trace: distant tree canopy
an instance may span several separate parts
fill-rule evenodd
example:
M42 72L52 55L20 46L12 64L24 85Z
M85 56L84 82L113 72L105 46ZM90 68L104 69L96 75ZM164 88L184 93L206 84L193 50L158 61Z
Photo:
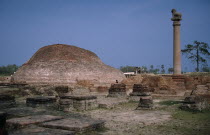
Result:
M19 67L17 65L13 64L14 65L0 66L0 75L11 75L15 72L16 72Z
M136 67L132 66L121 66L120 69L122 72L135 72Z
M137 73L135 72L140 73L152 73L156 74L160 73L164 74L166 73L165 66L163 65L161 65L161 69L157 68L154 68L154 65L150 65L149 67L143 66L139 67L135 66L122 66L121 65L120 70L125 73L126 72L133 72ZM168 72L170 73L174 71L169 70Z
M168 72L169 74L173 73L173 68L168 68Z

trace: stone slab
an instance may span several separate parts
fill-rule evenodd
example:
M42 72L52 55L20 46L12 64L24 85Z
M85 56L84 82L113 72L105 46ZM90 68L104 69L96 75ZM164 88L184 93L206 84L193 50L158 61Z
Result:
M29 104L27 103L34 104L45 104L52 103L56 102L56 98L55 97L51 97L45 96L47 97L41 96L39 97L31 97L26 99L26 103Z
M45 115L36 115L34 116L30 116L18 118L15 118L9 119L5 122L7 122L7 126L13 128L20 128L28 125L41 123L44 122L55 120L59 120L63 118L64 117L59 116Z
M42 123L41 126L49 128L64 129L64 130L77 131L79 132L91 129L97 129L103 127L104 127L104 125L105 121L99 120L95 120L91 118L66 118L68 119L64 119L48 122Z
M30 126L26 128L11 132L9 132L9 135L75 135L75 133L76 132L72 131L57 129L53 129L41 127L35 126L37 125L33 125L31 126Z
M26 107L14 107L16 108L3 109L5 110L3 111L7 113L9 117L20 117L34 115L40 115L46 112L46 110L38 108Z

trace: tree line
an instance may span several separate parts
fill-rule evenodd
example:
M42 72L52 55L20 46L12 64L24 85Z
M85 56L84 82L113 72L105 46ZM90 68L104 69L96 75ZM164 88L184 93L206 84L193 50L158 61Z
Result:
M166 68L165 69L165 65L162 65L158 68L157 66L155 69L154 65L150 65L149 67L145 66L135 67L137 66L122 66L121 65L120 70L125 73L126 72L135 72L135 73L137 72L138 74L143 73L147 73L162 74L171 74L173 73L173 69L172 67ZM200 68L200 71L205 72L210 72L210 67L206 66L204 66ZM184 72L186 72L185 70Z
M0 75L11 75L15 72L16 72L19 67L20 66L18 66L14 64L10 65L4 66L0 66Z
M155 68L154 65L150 65L149 67L145 66L139 66L141 67L133 66L121 66L120 69L122 72L135 72L139 74L142 73L147 73L162 74L169 73L173 73L173 68L168 68L166 69L164 65L161 65L160 68Z

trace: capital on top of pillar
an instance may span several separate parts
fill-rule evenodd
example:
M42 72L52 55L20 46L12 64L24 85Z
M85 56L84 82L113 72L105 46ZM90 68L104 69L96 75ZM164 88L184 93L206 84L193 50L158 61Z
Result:
M177 12L176 9L172 9L171 12L172 12L172 16L171 20L174 21L181 21L182 19L182 14Z

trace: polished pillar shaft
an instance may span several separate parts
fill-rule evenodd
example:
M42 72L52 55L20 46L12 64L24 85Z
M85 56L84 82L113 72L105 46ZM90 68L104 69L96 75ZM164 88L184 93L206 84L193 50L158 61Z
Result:
M171 20L173 21L173 65L174 75L178 75L181 74L181 56L180 41L180 25L181 27L180 21L182 20L181 16L182 17L181 13L176 12L176 10L174 9L172 9L172 16Z

